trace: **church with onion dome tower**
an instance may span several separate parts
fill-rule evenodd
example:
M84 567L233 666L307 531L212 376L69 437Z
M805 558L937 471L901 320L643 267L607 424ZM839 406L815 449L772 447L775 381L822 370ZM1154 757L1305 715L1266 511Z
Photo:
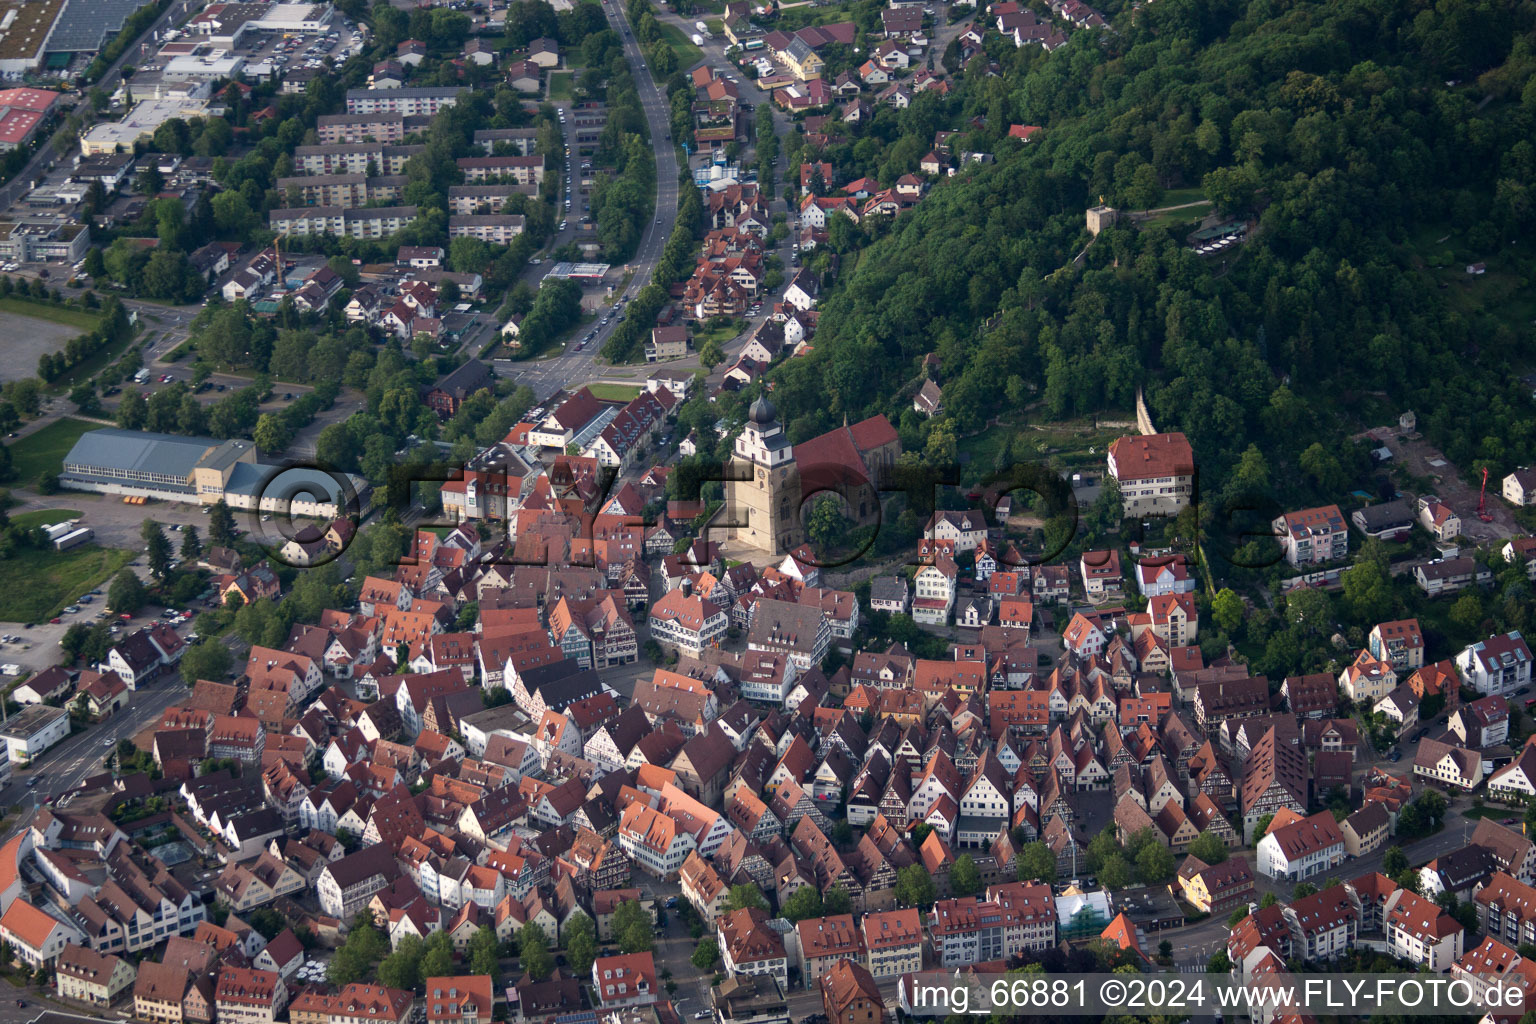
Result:
M773 403L764 395L753 401L744 430L735 442L733 464L726 483L726 511L730 539L776 556L785 554L806 542L801 513L806 502L825 492L839 496L849 517L860 525L878 520L881 482L894 466L901 449L897 433L883 414L841 427L799 445L791 445Z

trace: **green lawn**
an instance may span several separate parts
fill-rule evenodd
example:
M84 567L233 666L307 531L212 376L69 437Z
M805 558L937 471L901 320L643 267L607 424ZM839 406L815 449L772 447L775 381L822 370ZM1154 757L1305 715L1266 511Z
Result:
M739 335L746 326L744 322L733 319L729 324L714 328L695 331L691 339L692 348L696 351L700 350L707 341L714 340L723 346Z
M64 552L36 549L19 550L0 563L0 620L18 622L46 621L82 594L102 584L133 558L134 552L86 544Z
M642 391L642 387L608 383L596 383L588 385L588 388L595 397L601 401L618 402L627 402L636 397Z
M1156 204L1158 208L1206 200L1203 189L1199 187L1190 188L1166 190L1161 200Z
M11 517L11 523L22 528L51 525L79 518L83 514L77 510L65 509L45 509L21 513Z
M571 100L573 93L574 73L568 72L553 72L549 75L548 86L548 99L554 102Z
M16 441L11 447L15 479L23 486L33 486L44 471L60 472L64 458L84 433L100 427L96 424L66 416Z
M1207 201L1200 205L1178 210L1164 212L1141 222L1141 226L1145 227L1158 226L1167 226L1183 223L1190 223L1198 221L1212 212L1214 205Z
M8 312L50 321L77 328L83 332L92 330L99 324L101 317L99 313L75 308L60 307L20 299L14 296L0 298L0 312Z
M695 46L684 32L675 26L667 23L659 23L663 39L676 55L679 68L685 71L702 61L703 55L701 48Z

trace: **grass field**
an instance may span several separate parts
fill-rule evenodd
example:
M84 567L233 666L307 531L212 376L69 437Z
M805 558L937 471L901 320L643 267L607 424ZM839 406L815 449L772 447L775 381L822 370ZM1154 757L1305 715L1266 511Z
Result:
M616 402L627 402L636 397L642 391L642 387L608 383L596 383L588 385L588 388L595 397L601 401Z
M1183 223L1190 223L1198 221L1211 213L1215 205L1205 200L1199 205L1177 210L1168 211L1140 222L1142 227L1161 226L1167 226Z
M11 517L11 523L22 528L29 528L37 526L46 526L79 518L83 514L77 510L65 509L45 509L21 513Z
M99 425L82 420L66 417L48 425L33 433L16 441L11 448L15 476L22 486L33 486L44 471L61 471L62 460L85 432L98 429Z
M1205 201L1206 197L1202 188L1198 187L1166 190L1161 200L1156 204L1158 208L1200 201Z
M676 55L679 68L685 69L693 67L703 59L702 50L693 44L686 34L680 29L673 25L665 23L660 23L663 39Z
M548 99L555 102L562 101L569 101L573 94L574 76L573 72L553 72L549 75L548 86Z
M92 311L61 307L19 299L13 296L0 298L0 312L7 312L47 320L76 328L83 333L94 329L101 320L100 314Z
M745 328L745 322L733 319L729 324L716 328L697 331L690 340L695 351L699 350L708 340L714 340L722 346L736 337Z
M63 552L35 549L19 550L0 563L0 621L27 622L46 621L82 594L103 583L133 558L133 552L87 544Z

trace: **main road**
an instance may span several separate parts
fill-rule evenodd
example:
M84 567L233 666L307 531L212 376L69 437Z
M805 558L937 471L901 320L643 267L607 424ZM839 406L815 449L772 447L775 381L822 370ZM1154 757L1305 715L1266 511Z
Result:
M173 669L131 695L128 705L101 724L69 736L34 760L30 769L16 772L11 781L0 793L0 801L6 806L21 804L23 812L5 831L7 838L28 825L38 808L75 789L87 778L105 771L104 759L119 740L132 737L159 719L165 708L186 697L188 691L177 672ZM28 784L34 779L39 780L34 787Z
M676 220L680 196L678 180L679 169L676 144L670 140L670 107L666 96L650 72L621 3L611 0L603 3L610 25L619 33L651 137L656 166L656 204L652 222L646 225L636 251L626 266L631 276L619 298L631 298L650 282ZM530 385L541 401L569 384L580 383L596 377L596 356L618 326L616 313L607 325L598 325L593 338L583 343L580 338L567 345L561 354L545 359L525 361L495 361L498 374ZM563 130L572 154L571 161L579 172L580 155L573 143L573 118L568 118Z

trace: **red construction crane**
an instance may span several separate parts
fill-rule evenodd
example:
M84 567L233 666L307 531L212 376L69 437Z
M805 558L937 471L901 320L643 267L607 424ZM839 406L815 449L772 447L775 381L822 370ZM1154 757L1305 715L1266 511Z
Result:
M1486 499L1486 487L1488 476L1488 471L1486 467L1482 471L1482 481L1479 504L1477 507L1476 513L1479 519L1484 522L1492 522L1494 518L1492 512L1488 509Z

